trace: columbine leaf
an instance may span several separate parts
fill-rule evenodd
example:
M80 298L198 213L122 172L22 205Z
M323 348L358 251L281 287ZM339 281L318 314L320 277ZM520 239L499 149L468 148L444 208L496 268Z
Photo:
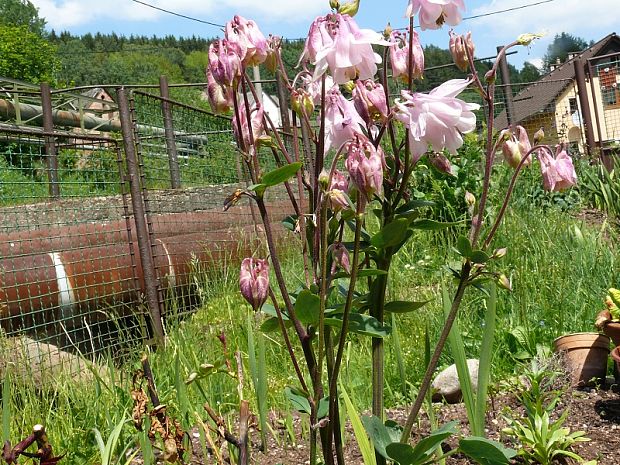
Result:
M516 455L516 451L505 447L501 443L481 437L467 437L459 440L459 447L460 451L481 465L508 465L511 459Z
M417 220L412 223L411 227L415 229L428 230L440 230L448 228L454 226L463 225L464 223L463 221L455 222L439 222L434 220L424 219L420 219L422 220Z
M320 302L319 297L308 290L303 290L298 295L295 302L295 310L297 318L304 324L311 324L317 322L319 318Z
M369 240L372 246L379 248L386 248L400 243L405 236L410 222L405 218L400 218L386 225Z
M388 336L391 331L391 327L387 325L383 325L375 318L367 315L356 313L351 313L349 316L349 331L360 334L378 338L382 338ZM342 325L342 316L337 316L339 317L325 318L325 324L327 325L340 328Z
M293 177L302 166L302 162L295 162L275 169L263 175L260 183L266 187L271 187L282 183Z

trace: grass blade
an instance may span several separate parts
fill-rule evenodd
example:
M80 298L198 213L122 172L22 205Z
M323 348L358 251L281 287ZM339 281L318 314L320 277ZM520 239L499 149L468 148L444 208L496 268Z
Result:
M364 465L376 465L376 461L374 447L368 437L366 431L356 410L342 384L339 389L343 396L347 413L351 422L355 437L362 455Z

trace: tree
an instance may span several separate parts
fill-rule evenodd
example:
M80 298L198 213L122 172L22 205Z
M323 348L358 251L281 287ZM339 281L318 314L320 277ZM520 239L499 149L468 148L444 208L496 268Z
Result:
M31 32L40 36L44 36L46 22L44 18L39 17L39 13L38 8L33 5L29 0L0 0L0 25L7 26L25 26Z
M549 71L552 64L556 63L558 59L561 63L565 62L570 52L580 52L589 46L588 42L582 38L574 36L563 31L561 34L557 34L554 39L548 47L547 52L544 57L544 70Z
M183 67L184 67L183 71L184 79L188 82L206 82L205 72L209 62L207 52L195 50L185 56Z
M56 48L38 34L32 32L25 26L0 26L0 76L36 83L46 81L52 83L58 60L56 54Z
M519 75L520 81L524 83L533 82L537 81L540 77L540 72L536 66L529 62L525 62L521 70Z

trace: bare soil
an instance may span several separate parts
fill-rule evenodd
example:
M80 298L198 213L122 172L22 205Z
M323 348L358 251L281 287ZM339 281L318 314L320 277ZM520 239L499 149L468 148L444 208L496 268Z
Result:
M570 413L564 425L574 431L585 431L591 441L577 444L573 450L587 460L597 460L599 465L620 465L620 386L615 385L604 389L575 389L565 393L555 412L559 416L566 408ZM263 465L296 465L309 463L309 454L307 438L307 422L297 416L292 420L296 438L292 439L286 428L283 416L272 413L270 420L271 431L267 433L268 444L265 451L260 451L260 436L255 427L251 429L252 463ZM507 426L503 414L509 412L516 418L523 414L523 410L512 393L490 398L487 422L487 437L500 441L510 447L515 446L500 431ZM437 420L441 424L455 420L459 423L458 428L466 435L468 431L468 423L464 404L445 405L435 404ZM364 464L349 424L347 426L347 437L345 447L346 464ZM198 433L196 429L191 433L194 452L189 463L193 465L213 464L217 463L210 454L206 460L200 442ZM407 412L403 409L388 410L388 417L403 425ZM430 431L427 417L421 417L419 430L414 431L413 443L417 436L422 436ZM457 454L447 459L447 465L458 465L473 464L470 460ZM456 447L457 439L453 438L447 442L445 449ZM565 465L577 463L570 460L561 463ZM523 464L523 460L515 459L514 464Z

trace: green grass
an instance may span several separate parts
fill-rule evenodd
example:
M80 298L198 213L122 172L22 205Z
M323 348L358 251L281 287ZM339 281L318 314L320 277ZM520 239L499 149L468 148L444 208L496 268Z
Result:
M508 247L508 253L495 268L512 278L513 293L499 291L496 345L492 376L495 381L512 374L515 363L511 355L517 348L508 331L520 325L538 343L549 346L554 338L567 332L592 330L594 317L601 307L605 289L618 283L620 251L616 245L618 231L613 231L609 225L587 225L552 207L542 210L520 206L510 211L493 244ZM205 304L193 315L168 327L168 346L149 355L162 402L168 406L168 412L188 428L196 423L196 414L206 418L203 408L205 402L230 419L232 428L238 406L237 381L226 373L215 374L185 387L184 380L202 364L215 362L224 352L218 336L223 333L227 342L227 353L235 372L234 351L240 351L246 370L244 397L252 402L251 411L258 412L248 369L246 322L248 307L237 291L237 269L233 268L202 279ZM10 423L12 444L27 435L34 424L44 423L57 453L68 453L67 463L98 464L99 451L93 430L97 429L105 440L125 418L129 418L132 406L130 395L132 371L140 367L137 355L121 367L105 362L106 370L101 379L80 384L71 375L42 386L13 381L3 422ZM391 337L386 340L386 406L403 405L419 381L423 371L425 329L430 328L431 341L436 340L443 318L439 296L441 282L450 284L443 264L458 259L451 249L451 235L421 232L397 257L393 266L389 299L431 300L417 313L398 315L395 319L399 336L400 350ZM267 406L286 413L291 408L283 393L285 386L297 384L279 333L270 333L266 339ZM370 338L353 336L343 364L342 379L355 406L364 411L370 405L369 376ZM460 319L467 356L476 356L482 331L482 294L474 289L468 289ZM299 258L293 255L285 259L287 278L294 288L298 283ZM125 423L120 434L118 451L129 443L138 443L139 439L131 423ZM404 390L398 360L399 352L406 377ZM441 361L444 366L453 362L446 353Z

